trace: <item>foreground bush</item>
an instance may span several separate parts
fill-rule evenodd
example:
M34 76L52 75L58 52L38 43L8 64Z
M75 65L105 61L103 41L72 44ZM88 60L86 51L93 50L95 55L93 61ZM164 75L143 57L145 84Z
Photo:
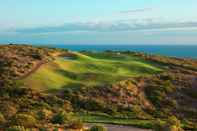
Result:
M6 102L2 102L0 105L0 111L4 116L5 118L9 118L15 115L17 111L17 109L14 103L5 101Z
M51 131L47 128L40 128L39 131Z
M34 127L36 124L36 119L31 115L23 113L19 114L17 114L12 120L11 124L14 125L18 125L26 127Z
M96 126L92 126L90 129L90 131L107 131L107 130L104 126L100 125L94 125Z
M162 123L159 119L157 122L155 126L154 131L185 131L181 128L181 124L179 120L174 116L170 117L169 117L167 121L165 122L167 123Z
M79 120L75 120L71 122L70 123L69 128L74 129L82 129L83 127L83 122Z
M51 118L52 114L52 111L45 109L41 109L43 110L39 110L37 113L37 116L39 120L45 120Z
M11 126L13 127L9 127L6 131L29 131L31 130L24 128L26 127L20 126Z
M0 125L4 123L5 121L5 119L2 113L0 111Z
M66 120L66 116L64 112L61 112L56 114L52 117L51 122L54 124L64 124Z

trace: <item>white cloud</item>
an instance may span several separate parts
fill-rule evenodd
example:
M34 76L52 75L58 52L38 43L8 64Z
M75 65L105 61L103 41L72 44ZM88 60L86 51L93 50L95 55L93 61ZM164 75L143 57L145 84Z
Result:
M143 21L125 21L105 22L93 22L73 23L67 23L63 25L59 26L46 26L34 28L24 28L15 30L15 32L22 33L37 33L64 32L86 32L84 31L93 32L113 32L132 31L137 31L156 30L167 30L182 29L186 28L187 30L192 29L197 27L197 22L189 22L191 21L185 22L161 22L150 20L145 20Z
M144 8L140 9L134 9L121 11L120 10L119 14L127 14L140 13L150 11L153 9L151 8Z

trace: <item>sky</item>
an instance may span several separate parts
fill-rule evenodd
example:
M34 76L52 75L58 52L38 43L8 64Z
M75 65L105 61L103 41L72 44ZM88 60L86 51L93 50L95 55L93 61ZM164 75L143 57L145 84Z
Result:
M197 0L55 0L0 0L0 43L19 43L42 44L187 44L185 45L193 44L197 45Z

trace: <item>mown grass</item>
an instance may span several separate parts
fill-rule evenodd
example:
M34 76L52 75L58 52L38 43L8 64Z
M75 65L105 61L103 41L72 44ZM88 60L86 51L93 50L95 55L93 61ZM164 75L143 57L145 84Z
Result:
M142 128L148 129L152 129L154 128L154 124L155 120L147 120L127 118L120 118L104 115L93 115L80 113L76 115L84 122L87 123L95 123L110 124L119 125L132 126Z
M33 88L36 88L42 90L56 90L60 89L64 87L79 86L91 86L108 84L112 83L126 79L130 77L153 74L158 73L162 71L158 66L147 62L139 58L130 55L110 53L111 54L103 53L93 53L85 54L73 52L76 57L72 59L65 59L62 57L57 57L55 61L49 63L44 65L31 75L23 80L25 84Z

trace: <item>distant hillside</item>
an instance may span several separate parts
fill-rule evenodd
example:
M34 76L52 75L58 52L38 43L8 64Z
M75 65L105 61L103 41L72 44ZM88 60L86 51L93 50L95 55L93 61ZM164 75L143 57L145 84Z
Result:
M2 128L6 128L19 125L25 128L42 128L43 122L47 129L48 127L66 128L81 127L82 124L77 117L81 118L85 122L98 122L131 125L146 128L153 128L154 122L158 119L165 122L169 116L174 116L181 120L183 127L187 129L194 129L197 124L197 60L173 58L132 52L116 52L112 51L100 52L73 52L65 50L46 48L41 48L24 45L1 45L0 48L0 100L0 124ZM29 119L36 122L33 124L25 123L24 119ZM58 119L56 122L56 115Z

